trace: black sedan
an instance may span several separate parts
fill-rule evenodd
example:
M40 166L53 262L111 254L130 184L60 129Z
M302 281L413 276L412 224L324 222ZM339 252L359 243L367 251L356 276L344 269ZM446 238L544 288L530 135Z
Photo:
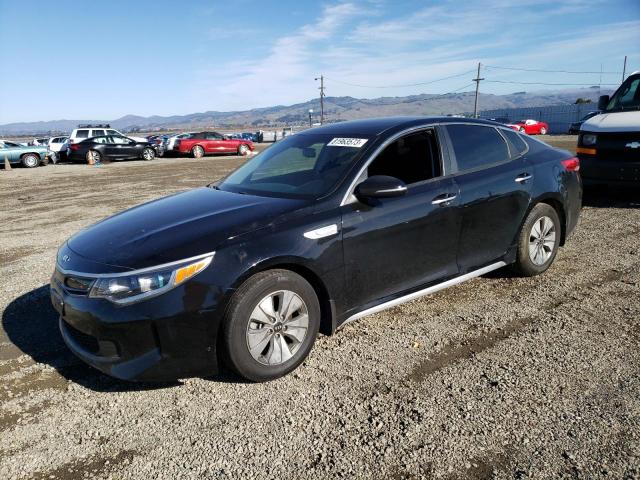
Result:
M71 161L85 161L88 163L99 163L103 160L120 160L133 159L152 160L157 156L162 156L164 149L163 145L150 142L142 142L126 137L118 135L108 135L89 138L81 142L70 145L68 157Z
M312 348L318 332L332 334L345 323L504 267L526 277L546 272L577 222L581 207L582 189L576 157L493 122L454 118L383 118L327 125L283 139L217 183L147 203L114 216L76 234L60 248L51 284L52 303L60 314L60 329L67 346L85 362L114 377L131 380L166 380L215 374L222 360L242 377L259 382L283 376L301 364Z

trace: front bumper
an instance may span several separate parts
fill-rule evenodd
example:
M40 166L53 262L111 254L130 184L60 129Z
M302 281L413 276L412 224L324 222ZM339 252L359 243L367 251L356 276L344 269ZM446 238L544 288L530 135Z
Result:
M638 160L605 160L601 159L596 155L591 155L579 154L580 164L580 171L585 184L600 184L623 185L629 185L640 184L640 152L638 152Z
M206 288L200 284L188 282L162 295L129 306L119 306L107 300L69 293L54 275L51 282L51 301L60 316L59 325L62 337L69 349L83 361L106 374L119 379L141 381L171 381L181 378L199 376L211 376L218 372L216 342L220 315L215 304L203 309L201 304L206 294Z

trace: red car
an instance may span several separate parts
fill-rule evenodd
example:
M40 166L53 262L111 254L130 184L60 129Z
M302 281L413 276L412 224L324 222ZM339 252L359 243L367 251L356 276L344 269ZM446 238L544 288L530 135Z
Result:
M537 134L544 135L548 133L549 127L547 123L529 119L525 120L521 120L508 124L508 126L517 131L531 135L535 135Z
M186 154L190 154L197 159L207 154L231 153L245 156L254 150L254 145L252 141L241 139L231 139L217 132L200 132L191 134L187 137L176 140L174 146L174 151Z

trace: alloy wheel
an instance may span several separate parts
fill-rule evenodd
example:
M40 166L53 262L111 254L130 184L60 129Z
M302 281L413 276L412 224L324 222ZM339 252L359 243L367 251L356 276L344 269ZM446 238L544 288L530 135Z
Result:
M252 357L261 364L268 365L278 365L286 362L294 356L304 341L309 327L309 314L307 306L302 298L294 292L287 290L280 290L265 296L256 306L251 314L246 331L246 343Z
M24 157L24 164L29 168L33 168L37 166L38 160L34 155L28 155Z
M534 223L529 236L529 257L534 264L539 266L545 264L552 255L555 247L556 239L556 228L554 222L548 216L543 216Z

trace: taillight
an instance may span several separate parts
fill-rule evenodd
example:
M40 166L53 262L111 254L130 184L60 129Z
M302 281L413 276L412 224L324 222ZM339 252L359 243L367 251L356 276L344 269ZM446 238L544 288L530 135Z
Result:
M575 172L579 171L580 167L580 162L578 158L574 157L567 159L561 161L566 171Z
M70 149L74 151L79 150L80 146L79 144L71 144L70 147Z

